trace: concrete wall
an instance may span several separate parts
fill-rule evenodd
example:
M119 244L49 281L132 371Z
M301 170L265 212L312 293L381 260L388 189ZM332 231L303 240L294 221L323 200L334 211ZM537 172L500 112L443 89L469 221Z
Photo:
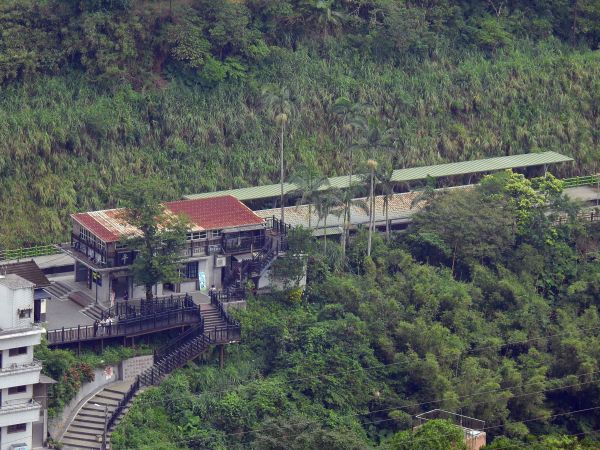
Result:
M49 420L48 426L48 430L51 436L55 439L60 439L78 411L81 402L91 397L108 385L120 380L128 380L132 379L148 367L153 364L153 355L146 355L127 359L115 366L108 366L112 368L112 377L107 377L105 368L94 369L95 376L93 382L84 383L76 396L65 407L59 416Z
M149 368L153 365L154 361L153 355L145 355L132 358L125 360L120 363L120 374L122 380L132 380L136 378L136 376L140 374L145 370Z
M2 427L0 434L0 443L1 441L0 450L10 450L13 444L25 444L28 448L32 448L32 423L26 423L26 430L22 432L12 433L8 434L8 427Z
M119 366L107 366L112 368L112 376L108 378L105 374L106 368L94 369L94 380L83 384L76 396L66 405L60 415L49 420L48 426L48 430L51 436L55 439L59 439L64 432L78 410L79 403L83 400L99 391L107 385L119 380Z
M33 309L34 305L33 294L33 286L26 288L12 289L0 284L0 299L3 299L0 303L0 328L5 329L29 327L33 322ZM31 309L31 316L28 318L19 318L18 309Z

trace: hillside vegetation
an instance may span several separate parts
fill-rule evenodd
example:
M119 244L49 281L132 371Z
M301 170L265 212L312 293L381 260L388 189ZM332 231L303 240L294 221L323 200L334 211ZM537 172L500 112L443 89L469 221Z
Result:
M269 84L288 87L294 108L286 135L286 171L289 175L300 161L317 163L328 176L346 171L348 145L359 142L369 130L348 133L334 107L337 100L346 97L386 138L374 155L399 167L551 149L575 157L577 163L559 168L560 175L597 172L600 91L599 8L593 0L578 0L573 6L560 2L457 2L449 0L404 2L387 0L335 1L289 0L248 0L244 2L89 0L7 0L0 5L0 192L0 246L9 247L66 239L69 212L114 205L108 188L132 175L160 174L175 198L183 193L272 182L277 179L276 126L260 101L262 89ZM357 156L358 166L377 145Z
M243 343L229 347L226 368L218 369L218 348L202 365L191 364L140 396L110 438L115 449L300 449L464 450L461 432L452 427L437 426L412 434L412 416L438 407L484 421L489 450L589 450L599 448L600 408L598 403L600 330L598 323L600 264L598 257L600 229L571 220L557 228L548 208L574 210L560 199L559 184L540 186L543 196L534 193L523 179L507 173L485 179L481 186L470 191L455 190L435 198L406 233L397 234L389 243L375 235L372 257L366 256L366 232L358 236L349 247L347 264L335 265L340 249L330 242L324 255L322 242L315 243L298 231L289 242L295 252L301 249L308 255L309 279L305 294L299 297L294 290L249 299L247 308L236 312L242 323Z

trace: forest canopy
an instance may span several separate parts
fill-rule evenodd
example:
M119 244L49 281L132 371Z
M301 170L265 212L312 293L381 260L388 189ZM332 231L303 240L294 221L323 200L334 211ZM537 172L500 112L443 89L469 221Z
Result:
M600 445L595 432L600 426L598 345L600 338L598 323L600 265L598 257L600 230L597 224L584 224L572 217L558 226L552 215L569 211L573 206L560 202L560 187L552 195L556 200L530 212L542 221L523 216L518 206L499 208L503 221L487 215L491 206L506 205L529 192L528 185L543 183L544 179L530 181L509 172L490 177L472 191L452 190L433 199L406 233L395 233L389 244L376 234L371 258L366 255L366 231L351 242L346 263L334 264L340 254L331 241L325 254L322 241L307 246L308 287L299 301L291 290L250 298L246 309L237 311L243 330L242 343L228 349L226 368L219 370L216 355L200 365L193 364L141 395L110 440L117 449L135 448L288 449L322 448L339 449L463 449L464 432L450 422L435 420L413 431L415 415L438 408L483 421L489 449L593 449ZM432 243L452 249L455 235L447 230L461 216L468 216L457 233L463 233L468 247L475 229L482 241L476 253L457 249L454 255L430 251ZM514 225L506 234L507 222Z

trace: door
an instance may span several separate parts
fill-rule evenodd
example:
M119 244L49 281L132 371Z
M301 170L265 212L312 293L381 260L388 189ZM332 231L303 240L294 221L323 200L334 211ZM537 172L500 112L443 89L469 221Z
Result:
M34 302L34 323L39 323L41 320L41 304L43 300L39 299L35 299Z

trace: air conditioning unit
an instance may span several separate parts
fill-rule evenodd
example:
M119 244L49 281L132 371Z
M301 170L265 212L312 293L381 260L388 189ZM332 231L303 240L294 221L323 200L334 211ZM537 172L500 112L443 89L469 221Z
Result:
M22 443L18 444L13 444L11 447L10 446L11 450L29 450L29 448L26 443Z
M215 267L225 267L226 265L226 257L224 256L215 256Z

